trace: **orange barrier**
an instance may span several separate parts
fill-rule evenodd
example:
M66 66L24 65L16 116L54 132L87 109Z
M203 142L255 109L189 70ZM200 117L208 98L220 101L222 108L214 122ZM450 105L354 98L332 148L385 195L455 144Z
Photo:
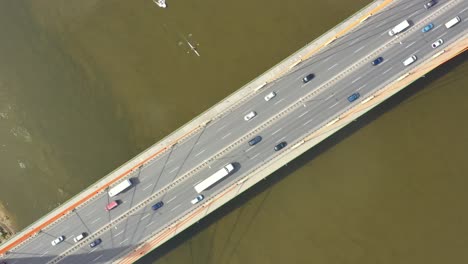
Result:
M83 198L79 200L48 220L23 235L10 243L0 250L0 254L4 254L14 247L18 245L34 235L35 234L57 220L88 200L92 198L99 193L112 184L126 176L134 170L147 162L175 144L180 140L193 132L199 128L198 126L175 140L167 146L157 151L153 154L144 160L134 166L113 179L99 188L95 191L87 195Z

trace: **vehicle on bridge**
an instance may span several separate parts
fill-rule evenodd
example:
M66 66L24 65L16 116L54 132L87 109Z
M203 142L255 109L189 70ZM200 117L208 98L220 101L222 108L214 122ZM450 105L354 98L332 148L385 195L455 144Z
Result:
M461 20L459 16L457 16L453 18L446 23L445 22L445 27L448 29L459 23Z
M424 4L424 8L428 9L435 5L437 2L434 0L430 0L430 1Z
M191 201L192 204L196 204L204 199L204 195L200 195L202 194L199 195L193 199Z
M117 200L113 200L115 201L111 201L108 205L107 203L105 210L106 208L106 211L109 211L115 208L119 205L119 202Z
M346 99L350 102L353 102L354 101L360 97L360 93L357 92L352 94Z
M433 43L432 42L432 46L431 44L432 48L436 48L440 46L440 45L444 43L443 39L439 39Z
M303 83L307 83L315 77L316 76L312 73L309 74L303 78Z
M113 197L117 195L126 189L132 186L132 181L131 183L130 179L127 179L118 184L114 187L110 189L108 193L110 197Z
M244 120L247 121L248 121L255 117L257 114L255 111L252 111L250 112L244 116Z
M284 148L287 144L288 143L284 141L282 142L281 142L274 147L274 150L277 151L278 151Z
M435 24L431 23L427 25L422 29L423 34L424 33L425 33L431 30L434 26L434 25Z
M93 248L100 244L101 244L102 240L99 238L90 243L90 248Z
M62 236L60 236L55 239L51 242L52 246L54 246L62 242L62 240L63 242L65 238L62 234Z
M156 203L157 204L152 205L152 210L156 211L157 210L162 207L163 207L164 204L163 201L160 201Z
M412 56L403 61L404 66L407 66L411 64L417 60L417 57L414 55L412 55Z
M80 234L73 239L75 243L78 242L87 236L87 233L82 233Z
M409 27L410 27L408 20L405 20L403 21L391 29L388 33L391 36L393 36L399 33L400 33Z
M204 180L196 185L194 186L195 190L199 193L207 189L222 179L230 174L234 169L233 163L229 163L209 177Z

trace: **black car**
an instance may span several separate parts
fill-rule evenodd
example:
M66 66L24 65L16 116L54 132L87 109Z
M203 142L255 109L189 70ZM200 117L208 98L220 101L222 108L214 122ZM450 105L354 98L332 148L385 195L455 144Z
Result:
M153 205L152 204L152 209L155 211L162 207L164 205L163 201L161 201L157 203Z
M435 0L432 0L428 1L428 2L424 4L424 8L428 9L435 5L437 2Z
M303 82L306 83L313 79L315 76L315 75L311 73L309 74L303 78Z
M376 66L376 65L380 64L383 60L383 58L381 57L376 58L373 62L372 60L372 65Z
M251 146L255 145L261 141L262 139L262 137L261 136L257 136L255 137L248 142L249 145Z
M274 149L276 151L278 151L284 148L287 144L288 143L284 141L280 143L275 146Z
M91 247L89 248L93 248L100 244L102 241L99 237L98 239L97 239L92 242L91 242L89 246Z

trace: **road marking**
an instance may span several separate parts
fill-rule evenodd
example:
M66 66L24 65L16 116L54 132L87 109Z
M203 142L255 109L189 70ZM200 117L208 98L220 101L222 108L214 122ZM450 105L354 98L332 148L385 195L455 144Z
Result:
M339 65L338 64L334 64L334 65L327 69L330 70L335 67Z
M251 160L257 157L260 153L257 153L257 154L250 158L249 159Z
M352 81L352 83L354 83L363 77L361 76Z
M419 48L418 50L417 50L414 52L412 53L414 54L418 53L420 50Z
M179 166L175 168L170 171L169 172L169 173L173 173L175 171L179 168Z
M414 15L420 11L418 10L414 12L407 17L410 18Z
M380 36L387 34L387 31L386 31L382 33L381 32Z
M437 38L437 39L441 39L440 38L448 33L448 31L446 31L438 37Z
M97 247L94 248L88 252L90 253L95 252L93 251L97 250Z
M364 85L357 89L357 91L358 91L365 87L366 86L368 85L366 84L364 84Z
M153 221L148 224L145 226L147 227L153 224L155 222Z
M218 132L224 128L224 126L225 128L227 124L224 125L215 131Z
M229 136L230 134L231 136L231 132L222 137L222 139L223 139Z
M120 242L120 244L121 244L125 243L128 239L127 237L126 239Z
M337 105L339 102L336 102L336 103L329 107L329 109L330 109Z
M122 230L122 231L113 236L114 238L118 236L124 232L126 230Z
M405 47L405 49L408 48L413 45L416 41L415 41L411 43Z
M283 137L282 138L278 140L280 142L286 138L286 137L287 136Z
M170 211L173 211L181 205L181 204L176 205L178 206L173 207Z
M254 148L254 146L253 146L249 148L244 152L248 152Z
M303 126L305 126L309 123L313 121L313 119L310 120L303 124Z
M165 203L167 204L174 200L174 198L175 200L177 196L175 196L166 202Z
M196 157L203 153L203 151L204 153L206 149L205 149L201 151L194 156Z
M441 24L437 26L432 30L435 30L441 26L443 25Z
M363 46L353 52L354 54L358 52L367 46Z
M96 209L93 209L93 210L86 214L86 216L91 216L89 215L93 214L93 211L94 213Z
M151 215L149 214L147 214L140 219L141 220L142 220L148 217L149 216Z
M322 61L325 62L332 58L333 56L334 55L329 55L331 56L325 57L327 58Z
M334 97L335 94L334 93L332 94L328 97L325 99L325 101L333 97Z
M144 188L142 189L143 191L147 189L153 185L154 184L150 184L148 185Z
M97 257L92 261L94 262L101 258L103 255L101 255Z
M283 98L274 103L274 105L278 104L279 103L285 99Z
M49 252L47 251L46 251L42 254L40 255L43 256Z
M307 111L303 113L297 117L297 119L300 118L308 113L310 111Z
M463 13L464 11L468 10L468 7L467 7L463 9L459 14Z
M385 21L381 23L374 27L374 29L376 29L383 25L387 23L387 21Z
M272 136L276 134L277 132L281 131L282 128L280 128L271 134Z
M91 224L93 224L100 220L100 217L91 222Z
M388 68L386 71L385 71L381 74L383 75L390 71L393 67Z

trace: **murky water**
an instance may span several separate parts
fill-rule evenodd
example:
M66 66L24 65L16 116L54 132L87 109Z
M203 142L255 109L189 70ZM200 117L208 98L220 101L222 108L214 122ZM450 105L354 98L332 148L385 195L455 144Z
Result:
M169 9L159 9L150 1L91 1L0 1L0 168L0 198L15 215L20 227L24 227L178 127L365 5L368 1L300 1L292 2L257 0L246 4L233 1L168 1ZM467 197L466 187L468 136L466 74L468 67L465 55L444 66L329 140L299 158L207 219L143 259L139 263L259 263L465 263L468 259ZM184 38L198 45L201 57L188 52Z

